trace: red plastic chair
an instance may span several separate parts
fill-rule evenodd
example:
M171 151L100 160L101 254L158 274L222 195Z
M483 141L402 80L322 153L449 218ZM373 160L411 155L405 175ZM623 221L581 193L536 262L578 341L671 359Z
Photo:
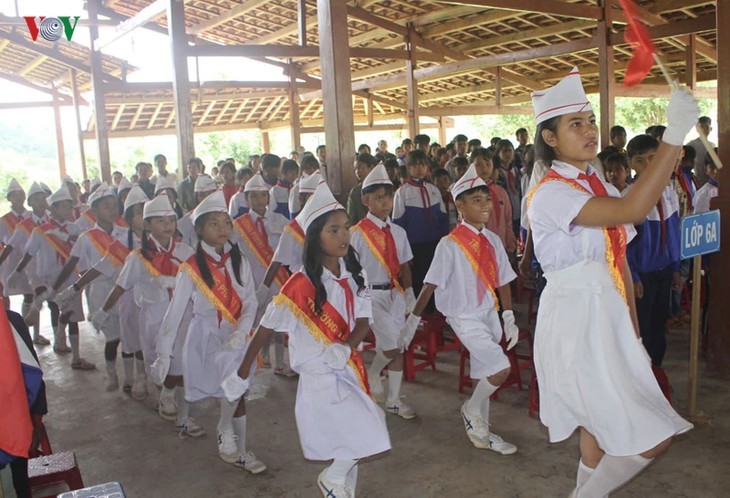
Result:
M75 456L74 452L61 452L28 460L28 473L31 490L37 488L50 486L63 483L66 484L71 491L84 488L82 477ZM55 497L55 494L49 496Z

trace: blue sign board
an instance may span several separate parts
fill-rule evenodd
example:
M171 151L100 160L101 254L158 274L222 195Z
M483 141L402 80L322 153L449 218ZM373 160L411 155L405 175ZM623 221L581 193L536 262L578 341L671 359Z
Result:
M681 231L681 255L682 259L686 259L719 251L720 249L720 210L716 210L696 215L692 215L682 218Z

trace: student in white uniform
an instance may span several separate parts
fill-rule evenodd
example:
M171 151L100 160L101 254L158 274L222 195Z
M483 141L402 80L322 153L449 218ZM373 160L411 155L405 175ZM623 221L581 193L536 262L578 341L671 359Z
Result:
M118 244L114 244L114 249L110 251L70 287L58 294L57 301L64 303L73 298L75 294L101 276L116 282L128 252L140 247L143 227L143 206L149 199L140 186L134 186L125 197L123 209L126 228L122 230L113 230ZM147 396L146 384L139 332L139 310L131 294L121 298L115 315L119 321L120 339L124 377L122 385L123 392L131 394L134 399L141 400ZM114 320L109 315L109 308L102 307L94 310L92 323L97 330L102 330L108 320ZM135 362L138 371L135 377ZM104 299L101 297L94 300Z
M63 267L70 257L73 244L79 235L77 226L70 222L74 209L74 201L65 185L47 198L50 210L50 220L34 229L24 249L25 254L15 270L17 272L22 272L30 262L34 267L27 273L37 279L32 283L36 295L29 314L33 314L42 308L42 302L49 301L52 313L58 313L58 324L54 331L54 352L61 354L72 352L72 369L93 370L95 365L81 358L79 347L79 331L78 322L84 320L81 296L77 294L75 298L65 306L60 306L55 302L52 287ZM67 325L71 347L67 347L65 330Z
M596 158L598 132L594 114L582 88L579 71L575 69L550 90L532 93L537 125L535 147L537 158L552 167L530 196L528 211L536 255L548 279L537 317L534 357L540 392L540 419L548 428L551 442L564 441L579 427L581 458L573 497L605 497L628 482L669 446L673 436L690 430L693 426L676 413L662 393L654 377L647 354L639 337L632 278L625 256L626 244L636 235L631 224L642 220L658 201L671 176L686 134L699 116L698 104L687 90L674 90L667 110L668 126L653 160L623 198L615 188L598 177L589 163Z
M200 240L195 253L180 266L172 299L161 326L156 349L157 358L152 366L151 377L160 385L170 370L174 346L179 336L180 324L188 305L192 300L193 314L182 351L182 363L186 401L193 402L210 397L221 398L221 412L217 434L219 456L225 461L255 474L265 471L267 466L246 449L246 411L243 397L225 400L220 383L238 368L244 356L247 337L252 329L257 307L254 283L249 265L236 245L229 242L233 227L225 203L225 197L222 191L216 191L194 209L193 221Z
M75 242L69 258L52 287L55 294L77 270L83 275L110 253L119 269L129 251L126 246L127 230L114 224L118 216L118 200L112 189L104 181L89 198L89 205L97 222L94 227L83 232ZM104 352L107 376L106 391L115 391L120 388L116 367L117 352L120 342L120 330L118 309L114 309L106 316L106 320L95 319L94 315L100 310L106 297L113 287L115 279L98 274L89 284L89 291L87 296L90 316L96 329L104 333L106 342ZM70 288L77 293L82 289L78 283ZM69 300L75 299L69 296Z
M303 270L294 274L268 307L259 327L248 348L240 369L226 378L222 386L228 400L241 396L247 391L258 352L275 330L288 331L290 339L290 355L292 368L300 374L295 411L297 426L304 457L311 460L334 460L332 464L320 473L317 482L323 496L331 498L349 498L354 496L357 478L358 460L389 450L390 444L384 414L370 396L366 370L357 348L370 329L369 324L372 314L366 279L350 242L347 213L323 182L298 216L306 235Z
M386 411L407 419L414 419L417 413L400 398L400 391L403 375L403 353L405 346L401 340L401 331L405 325L405 317L412 310L415 303L409 263L413 257L405 230L389 220L393 204L394 187L383 164L379 164L365 177L362 187L363 204L367 209L367 215L351 229L352 236L351 244L357 253L361 264L368 277L373 313L371 324L376 340L376 355L368 371L371 390L376 401L385 401ZM386 400L380 373L388 366L388 395Z
M257 300L261 314L272 293L276 293L289 277L288 269L280 268L270 287L262 287L264 277L273 258L274 250L277 246L285 227L289 224L289 220L281 214L273 211L270 202L270 187L261 175L257 173L247 183L244 190L250 210L233 221L233 231L231 235L231 241L239 246L242 253L249 263L257 291ZM275 373L291 375L285 368L283 362L283 354L284 350L283 335L277 335L275 342L275 359L282 359L275 366ZM271 367L269 347L265 347L262 353L264 367Z
M27 315L32 305L34 292L28 272L32 270L32 266L27 268L21 273L15 273L14 271L23 256L23 250L33 230L47 221L47 210L48 206L46 198L49 195L38 182L33 182L28 192L27 203L31 210L26 212L28 216L17 216L14 209L0 220L0 242L4 242L5 246L0 255L0 286L3 290L3 297L8 298L15 295L23 295L22 315ZM39 345L47 345L51 342L40 334L39 314L35 313L32 320L28 325L33 326L33 343ZM56 315L53 321L54 325L57 325L58 316ZM12 214L18 218L6 219ZM10 233L10 228L14 223L14 229ZM12 196L18 196L17 190Z
M7 188L6 199L10 204L10 211L0 217L0 249L1 251L7 242L13 234L17 225L23 220L29 217L30 213L25 209L26 193L24 189L16 179L12 178ZM0 294L3 299L4 306L9 308L10 304L9 299L9 295L4 295L3 289L6 279L0 273ZM18 274L16 278L22 280L23 274Z
M698 189L694 198L694 214L698 214L706 212L710 210L710 204L712 199L718 196L719 192L718 174L719 170L712 160L708 158L706 164L706 173L708 178L708 182Z
M174 180L169 176L159 176L155 187L154 195L156 197L164 193L167 195L173 208L178 218L179 219L183 217L183 211L181 207L177 202L178 196Z
M177 229L182 237L182 242L192 247L197 247L198 239L192 220L192 210L178 220ZM200 203L205 198L217 190L218 186L214 179L207 175L203 174L197 176L194 186L194 193L196 205Z
M293 219L298 215L304 205L301 201L300 192L301 194L300 187L301 183L304 179L313 175L314 174L319 172L319 162L313 154L309 153L305 153L300 160L300 176L295 182L289 193L289 200L288 205L290 213L290 218Z
M454 185L451 191L462 221L450 234L439 242L433 261L424 280L425 284L403 331L405 345L409 344L431 295L435 292L436 307L445 317L470 355L470 376L478 381L471 397L461 406L461 414L467 436L475 447L490 450L503 455L514 454L518 449L490 430L489 398L509 376L510 364L500 345L503 333L509 350L517 343L519 332L512 309L510 283L516 277L500 237L484 227L493 211L489 187L478 175L474 163L467 171ZM500 303L504 328L500 323Z

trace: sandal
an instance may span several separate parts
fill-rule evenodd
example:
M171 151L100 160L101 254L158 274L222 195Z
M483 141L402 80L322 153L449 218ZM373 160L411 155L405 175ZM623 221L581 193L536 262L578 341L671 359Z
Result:
M48 345L50 344L50 340L40 335L33 339L33 343L37 345L41 345L43 346Z
M76 370L92 370L96 368L94 364L86 361L85 359L79 359L79 360L72 362L71 367Z

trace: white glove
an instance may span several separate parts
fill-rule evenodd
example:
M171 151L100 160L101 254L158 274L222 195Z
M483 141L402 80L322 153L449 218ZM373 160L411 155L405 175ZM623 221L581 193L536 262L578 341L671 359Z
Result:
M223 345L224 349L230 351L243 349L247 342L247 335L244 331L240 330L234 330L227 338Z
M667 127L663 135L662 141L675 146L682 146L687 134L695 125L701 113L700 109L697 102L691 92L685 88L673 90L667 109Z
M72 285L62 291L55 297L55 301L59 308L67 308L69 304L76 296L78 292Z
M334 343L327 346L324 351L323 361L328 366L334 370L340 370L344 369L351 354L351 349L348 344L340 343Z
M244 379L240 377L237 370L236 370L224 379L221 385L221 387L227 400L232 403L240 399L250 387L250 379Z
M412 287L410 287L405 290L406 311L406 315L409 315L413 310L415 306L416 302L416 298Z
M41 294L35 296L31 308L31 312L38 312L42 309L43 302L50 300L53 295L53 290L50 288L46 288Z
M92 323L94 327L97 331L101 331L105 325L109 317L109 312L102 309L97 310L91 318Z
M168 289L175 289L176 277L163 275L159 275L152 278L153 283L163 288Z
M261 284L256 291L256 297L259 307L265 305L269 297L270 291L270 287Z
M171 360L169 356L159 356L159 354L153 363L150 369L150 377L153 382L157 385L162 385L169 371L170 367Z
M519 328L516 326L514 314L512 310L506 310L502 312L502 317L504 324L503 328L506 341L507 341L507 350L511 349L517 344L519 336Z
M421 317L411 314L407 318L405 326L401 329L400 334L400 344L403 350L405 350L409 347L412 340L415 335L416 331L421 320Z

